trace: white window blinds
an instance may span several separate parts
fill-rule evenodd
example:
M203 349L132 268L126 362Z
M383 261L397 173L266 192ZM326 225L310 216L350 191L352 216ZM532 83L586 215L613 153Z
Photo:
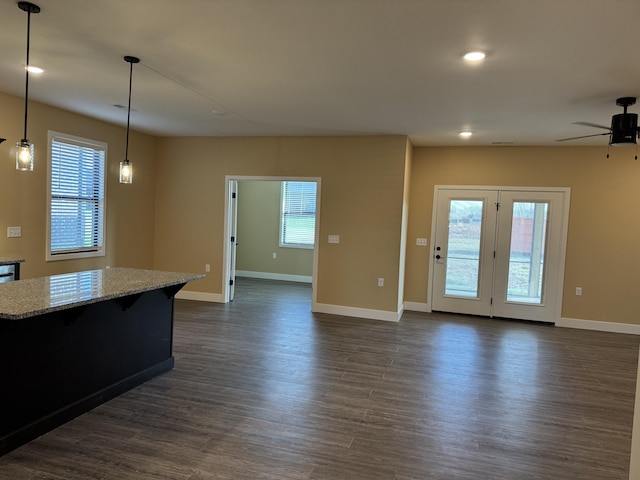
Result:
M315 236L316 194L316 182L302 182L284 181L282 185L281 232L280 245L285 246L313 247Z
M101 143L69 136L50 134L50 174L49 249L48 254L51 259L57 256L68 258L70 254L76 256L95 256L104 254L104 218L106 145Z

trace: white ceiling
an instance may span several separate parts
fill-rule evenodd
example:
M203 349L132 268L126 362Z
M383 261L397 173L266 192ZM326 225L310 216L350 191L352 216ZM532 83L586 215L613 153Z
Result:
M415 145L490 145L495 142L513 142L517 145L558 145L555 139L607 132L571 122L583 121L609 125L611 116L622 111L614 102L618 96L640 96L640 0L34 0L43 10L31 20L31 63L47 70L40 76L30 75L30 98L125 126L126 110L112 105L128 105L129 64L122 59L125 54L142 58L134 67L131 124L135 130L166 136L408 134ZM0 0L0 91L23 97L27 14L18 8L16 0ZM486 49L488 57L481 65L468 65L461 55L471 49ZM606 135L560 144L607 145ZM461 140L456 133L467 128L476 133L469 140ZM640 112L640 104L628 111Z

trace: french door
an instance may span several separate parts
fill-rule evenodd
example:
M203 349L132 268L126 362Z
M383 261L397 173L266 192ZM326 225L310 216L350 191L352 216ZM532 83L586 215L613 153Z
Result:
M555 322L560 313L568 212L569 190L497 188L453 188L437 186L434 205L433 245L430 289L432 310L519 319Z

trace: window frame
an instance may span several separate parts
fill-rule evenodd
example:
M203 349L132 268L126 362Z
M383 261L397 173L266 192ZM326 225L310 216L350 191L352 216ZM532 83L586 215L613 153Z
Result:
M311 249L315 249L316 239L317 219L318 207L317 209L318 187L318 182L314 181L300 180L284 180L280 182L281 186L279 219L279 247L284 248ZM284 242L284 233L285 220L284 216L289 212L285 212L285 183L307 183L314 184L315 189L314 196L314 213L313 211L314 224L312 240L312 243L308 244L304 243L290 243Z
M56 261L106 256L106 226L107 170L108 160L107 143L63 133L48 130L47 179L47 203L46 216L47 220L46 243L46 261ZM78 247L73 249L61 250L57 252L51 248L52 232L52 180L53 145L54 141L76 146L82 148L88 148L103 152L102 165L102 197L97 199L98 207L101 211L101 220L98 224L97 240L98 244L95 248Z

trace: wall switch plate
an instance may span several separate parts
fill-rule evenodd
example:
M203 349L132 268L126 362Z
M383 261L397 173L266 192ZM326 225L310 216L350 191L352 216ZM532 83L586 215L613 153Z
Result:
M275 252L273 252L272 257L273 259L277 259L277 253Z
M582 296L582 287L576 287L576 296Z
M21 237L21 227L19 226L14 226L10 227L7 227L7 237L10 238L14 238Z
M338 244L339 242L339 235L329 235L328 238L328 243Z
M428 243L427 238L416 238L416 245L419 246L427 246Z
M205 272L210 272L210 264L205 264Z
M384 285L384 278L380 277L377 282L378 287L383 287Z

